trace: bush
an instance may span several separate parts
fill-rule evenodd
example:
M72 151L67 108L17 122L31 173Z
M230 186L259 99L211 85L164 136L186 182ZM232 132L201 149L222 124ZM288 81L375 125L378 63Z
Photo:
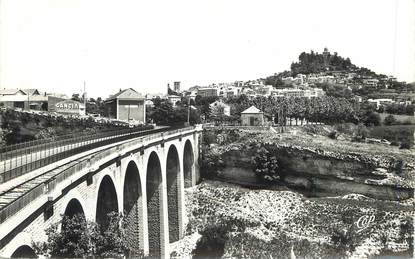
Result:
M272 155L266 148L262 147L263 148L258 149L256 154L252 160L252 162L254 166L254 171L257 176L258 177L263 180L272 181L278 180L280 179L280 175L279 164L275 156Z
M37 254L44 255L50 257L64 257L68 258L73 257L118 257L128 255L132 250L128 247L125 239L123 218L120 214L113 212L108 214L109 220L109 226L104 230L97 223L85 220L84 216L79 214L72 217L64 216L61 221L54 224L46 229L47 241L43 242L34 243L33 246Z
M200 166L200 171L201 169L202 176L209 179L209 178L217 176L218 172L224 168L225 164L223 160L221 159L220 155L209 150L204 146L202 152L203 154Z
M404 120L401 124L404 125L411 125L414 123L409 119Z
M389 116L385 117L384 122L385 125L392 125L396 124L397 120L396 119L393 115L387 115Z
M395 141L392 141L390 145L393 146L399 146L400 145L399 142Z
M402 149L410 149L412 146L411 142L406 140L407 141L404 141L401 143L399 148Z
M354 139L360 141L364 140L368 137L369 133L369 130L363 124L359 124L355 130L354 134L353 132Z
M365 119L365 125L368 126L379 126L381 121L380 115L374 112L368 112Z
M328 135L329 138L333 139L337 139L337 132L335 131L331 131Z
M210 130L204 130L202 135L203 137L203 144L205 145L209 145L216 142L216 133L215 135L214 131Z

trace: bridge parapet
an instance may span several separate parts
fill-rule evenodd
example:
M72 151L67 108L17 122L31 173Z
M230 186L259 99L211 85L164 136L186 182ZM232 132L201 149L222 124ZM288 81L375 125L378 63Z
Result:
M137 137L154 132L159 132L165 130L169 127L158 127L160 128L150 130L134 129L126 129L118 131L102 132L91 135L83 135L71 138L57 139L49 139L47 143L42 141L39 145L32 145L38 143L35 141L28 146L21 144L5 147L5 151L0 151L0 183L16 178L32 171L50 164L65 158L92 148L118 142L127 139ZM12 149L19 147L21 149Z
M43 196L48 196L43 199L48 200L53 199L61 194L61 190L71 183L66 181L76 174L80 174L84 175L90 172L98 169L97 165L102 164L110 160L123 155L136 149L143 148L150 143L152 143L172 138L180 137L184 134L198 132L202 130L202 127L198 125L149 135L123 141L116 145L87 156L68 167L64 167L53 175L52 177L40 183L7 204L0 204L0 224L1 233L5 233L3 227L11 228L14 225L3 224L29 204L34 201Z

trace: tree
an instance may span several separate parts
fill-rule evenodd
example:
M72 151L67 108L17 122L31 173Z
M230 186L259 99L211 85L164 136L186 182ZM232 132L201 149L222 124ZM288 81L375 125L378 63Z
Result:
M396 119L393 115L387 115L389 116L385 117L384 122L385 125L392 125L396 124L397 120Z
M257 152L254 157L252 162L254 166L254 171L257 176L261 179L269 181L274 181L280 179L280 174L278 161L277 161L276 157L271 154L266 148L262 147L261 148L257 150Z
M75 215L71 217L64 216L61 221L51 225L50 227L46 229L47 241L34 243L33 245L37 254L40 254L51 257L62 257L66 258L75 257L115 257L126 256L131 253L140 254L142 251L134 251L127 246L126 238L124 232L125 224L121 215L117 213L113 212L107 215L109 219L109 226L104 230L97 223L86 220L84 216L80 214Z
M72 100L76 101L81 102L81 99L79 94L77 93L76 93L72 94L72 96L71 100Z
M365 120L365 124L368 126L379 126L381 121L380 115L374 112L368 112Z

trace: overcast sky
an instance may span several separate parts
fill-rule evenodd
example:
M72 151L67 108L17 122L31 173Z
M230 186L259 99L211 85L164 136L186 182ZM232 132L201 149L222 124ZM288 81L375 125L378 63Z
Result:
M57 0L0 0L0 88L33 88L69 94L81 91L85 79L88 96L105 98L123 88L131 87L143 93L166 92L166 83L174 81L182 81L183 88L217 82L256 79L289 69L291 62L296 61L300 52L313 50L321 53L324 46L344 57L350 57L355 65L367 67L379 73L396 75L398 79L410 82L415 81L415 0L304 0L270 1L254 0L250 1L234 0L127 1Z

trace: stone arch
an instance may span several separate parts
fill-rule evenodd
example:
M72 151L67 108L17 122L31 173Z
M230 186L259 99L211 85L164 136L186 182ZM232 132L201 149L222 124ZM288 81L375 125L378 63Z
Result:
M36 258L38 257L33 249L28 245L22 245L15 250L11 256L11 258Z
M80 216L81 218L82 219L78 222L85 222L85 214L82 206L78 199L74 198L72 198L68 203L65 209L64 216L65 216L71 219L72 218L75 216ZM63 222L61 227L63 231L65 228L66 230L66 226L64 222Z
M150 255L155 256L161 256L161 244L162 230L161 221L163 212L162 199L162 175L160 161L157 153L153 151L150 155L147 163L146 184L147 206L148 233L149 243L149 251Z
M183 158L183 162L184 186L185 188L190 187L193 185L193 177L195 168L194 165L194 157L193 148L190 140L186 140L184 148Z
M134 161L130 161L127 166L124 180L123 195L123 201L124 213L126 225L126 236L127 242L131 248L137 251L142 247L143 223L143 219L142 196L141 181L139 171L137 165Z
M64 214L64 215L68 217L72 217L76 215L81 215L85 218L85 214L82 206L79 200L75 198L72 198L68 203L65 209Z
M102 228L103 231L107 228L109 223L108 218L108 214L111 212L118 212L118 201L115 186L113 181L109 175L105 175L102 179L101 183L100 183L97 197L96 214L96 221Z
M168 211L168 216L169 238L169 242L174 242L179 240L179 200L180 178L180 164L178 152L175 145L170 145L167 155L166 166L167 189Z

